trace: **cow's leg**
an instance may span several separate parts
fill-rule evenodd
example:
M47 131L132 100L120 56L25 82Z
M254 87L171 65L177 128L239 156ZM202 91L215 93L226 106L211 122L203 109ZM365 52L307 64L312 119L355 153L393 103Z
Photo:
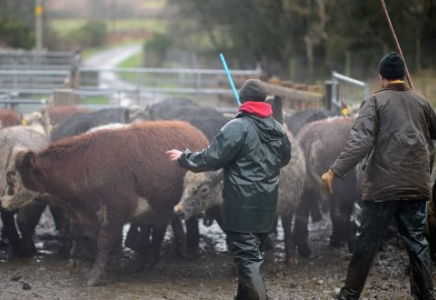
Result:
M354 249L355 237L353 231L351 219L351 215L353 211L354 203L354 199L348 199L344 198L343 202L339 203L339 209L338 207L339 214L337 222L337 228L336 228L339 232L339 239L346 242L349 252L352 253Z
M176 247L176 254L183 258L186 257L187 249L187 241L186 236L181 219L177 216L173 216L171 220L171 224L173 231Z
M223 227L223 218L222 211L220 206L214 206L208 210L208 214L215 220L226 235L226 243L227 249L230 249L230 241L229 237Z
M295 248L294 238L292 232L292 227L293 213L289 213L282 216L282 226L284 231L285 253L285 262L288 263L294 263L294 264L298 262L296 253Z
M153 225L152 228L152 237L150 251L150 267L152 267L159 261L160 257L160 253L162 244L168 223L169 223L170 217L166 218L162 216L160 220L156 220Z
M190 249L199 247L200 234L199 230L199 226L197 217L194 216L189 219L185 221L186 228L186 232L187 246Z
M65 214L62 208L56 205L51 204L50 206L49 204L49 209L53 219L55 226L56 230L61 231L62 227L64 226L63 224L67 221L65 217Z
M139 246L140 242L140 238L139 227L137 224L131 223L130 227L127 233L127 235L125 241L125 246L137 252L140 252Z
M329 200L330 204L330 216L332 224L332 233L330 237L330 240L329 245L334 248L339 248L341 244L343 237L341 225L340 214L339 208L338 201L335 196L331 196Z
M33 239L36 227L46 206L45 204L35 202L19 209L17 215L17 222L19 229L21 233L22 239L20 251L21 255L30 256L36 253L36 248Z
M295 242L297 246L299 255L302 257L308 257L312 254L308 243L308 220L312 205L318 205L317 200L312 198L316 195L309 189L305 188L302 195L301 200L296 212L294 231Z
M332 234L330 240L330 246L337 248L341 246L341 242L346 242L350 252L352 252L354 247L354 236L352 231L352 227L350 219L354 203L352 199L347 199L344 197L331 197L330 201L331 207L330 213L332 222Z
M0 213L1 215L1 219L3 224L2 233L2 237L3 239L7 239L9 244L11 245L13 250L15 253L19 253L21 242L16 226L14 217L15 211L3 211Z
M96 259L93 264L91 271L87 275L87 286L94 286L100 283L101 280L104 275L106 266L109 260L111 252L119 239L122 232L123 224L122 220L119 216L100 223L100 227L98 232L97 241L97 255Z
M50 212L54 221L56 230L58 231L59 243L58 251L61 256L67 257L70 252L72 248L72 241L70 236L70 232L71 226L70 228L71 217L65 209L60 206L54 204L50 204L49 207Z

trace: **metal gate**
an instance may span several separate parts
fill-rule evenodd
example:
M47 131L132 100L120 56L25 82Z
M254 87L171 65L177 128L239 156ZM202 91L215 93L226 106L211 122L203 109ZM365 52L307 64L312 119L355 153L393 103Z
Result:
M370 94L369 86L366 82L360 81L350 77L340 74L336 72L332 72L331 91L331 109L334 110L341 111L344 109L349 109L358 108L363 101L369 98Z

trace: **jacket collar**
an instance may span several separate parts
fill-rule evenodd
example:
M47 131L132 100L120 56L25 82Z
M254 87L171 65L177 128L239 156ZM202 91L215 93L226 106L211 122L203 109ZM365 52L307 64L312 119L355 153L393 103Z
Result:
M270 117L272 114L272 108L270 104L263 102L247 101L242 104L239 108L239 112L244 112L246 113L255 115L262 118Z
M403 81L393 81L389 83L388 86L376 92L377 93L381 92L382 91L390 90L395 91L406 91L410 90L410 88L406 86L405 82Z

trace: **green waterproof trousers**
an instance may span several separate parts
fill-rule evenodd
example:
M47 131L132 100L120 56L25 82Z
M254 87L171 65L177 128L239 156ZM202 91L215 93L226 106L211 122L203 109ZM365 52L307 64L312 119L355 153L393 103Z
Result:
M230 251L234 258L234 262L237 269L239 279L237 293L234 299L237 300L267 300L268 298L264 282L260 273L260 269L263 262L263 257L259 247L261 241L268 235L264 233L260 234L252 233L241 233L228 231L227 235L230 241Z

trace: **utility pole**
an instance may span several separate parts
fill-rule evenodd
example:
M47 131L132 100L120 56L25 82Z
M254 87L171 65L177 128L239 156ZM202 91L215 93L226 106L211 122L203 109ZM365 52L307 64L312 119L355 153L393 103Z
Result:
M43 50L43 22L42 17L43 19L43 14L44 8L43 10L42 0L36 0L35 13L35 19L36 39L36 50L40 50L39 51Z

